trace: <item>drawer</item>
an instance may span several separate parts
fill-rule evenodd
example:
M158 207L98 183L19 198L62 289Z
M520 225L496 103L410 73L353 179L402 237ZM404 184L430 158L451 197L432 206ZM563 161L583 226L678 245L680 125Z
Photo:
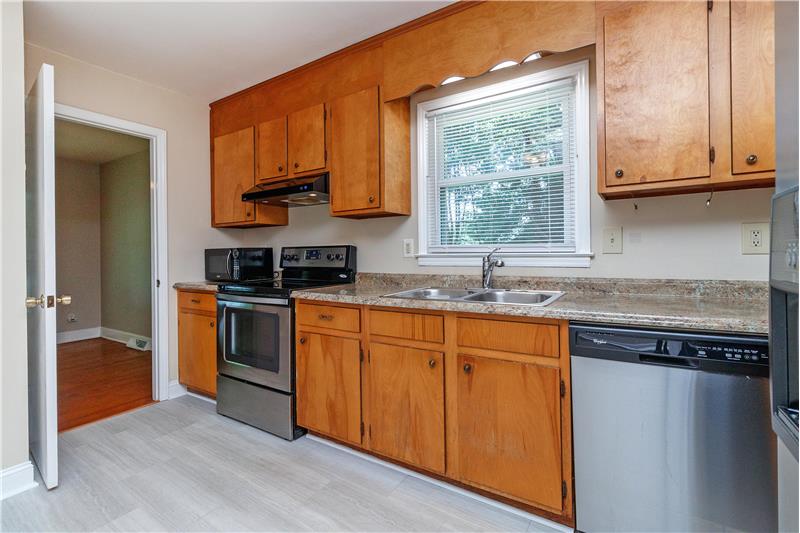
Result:
M551 357L559 357L559 328L555 325L540 324L511 321L470 318L457 318L458 346L502 351L513 353Z
M444 321L442 316L414 313L379 310L370 310L369 330L370 334L404 339L440 343L444 342Z
M216 313L216 298L214 293L207 293L183 291L179 291L178 296L178 306L182 309L203 311Z
M301 303L297 306L296 313L297 324L353 332L360 332L360 310L356 308L342 307Z

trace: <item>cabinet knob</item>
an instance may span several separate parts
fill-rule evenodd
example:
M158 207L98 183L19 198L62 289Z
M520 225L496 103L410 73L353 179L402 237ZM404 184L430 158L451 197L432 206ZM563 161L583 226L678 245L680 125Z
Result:
M301 344L305 344L306 340L306 338L304 337L300 337L299 339L299 343Z
M370 203L374 203L375 199L376 198L372 195L371 194L368 198L368 202Z
M251 216L251 212L249 211L246 212L246 217L250 217Z
M472 365L468 363L466 363L465 365L464 363L463 369L464 373L469 374L471 373L472 369Z
M746 163L749 165L753 165L757 163L759 157L755 154L750 154L746 159Z
M428 361L428 365L430 368L434 368L436 365L436 361L435 359L431 359Z
M215 324L214 321L211 321L210 323L210 327L212 327L213 328Z
M624 173L625 172L621 169L616 169L614 173L614 175L618 178L619 178L623 177Z
M294 166L295 170L296 168L300 168L298 167L300 166L298 162L294 162Z

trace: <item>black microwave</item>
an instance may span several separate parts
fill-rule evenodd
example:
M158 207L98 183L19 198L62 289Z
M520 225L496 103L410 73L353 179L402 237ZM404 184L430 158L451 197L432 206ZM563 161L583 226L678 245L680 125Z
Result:
M205 279L211 281L241 281L257 279L269 279L274 277L272 248L224 248L220 249L205 249Z

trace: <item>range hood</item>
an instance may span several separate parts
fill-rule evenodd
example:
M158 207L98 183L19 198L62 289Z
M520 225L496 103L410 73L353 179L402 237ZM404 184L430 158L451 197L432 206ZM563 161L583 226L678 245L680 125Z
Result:
M324 174L310 177L297 178L257 184L242 194L242 201L252 201L279 206L297 207L329 203L329 194L328 173Z

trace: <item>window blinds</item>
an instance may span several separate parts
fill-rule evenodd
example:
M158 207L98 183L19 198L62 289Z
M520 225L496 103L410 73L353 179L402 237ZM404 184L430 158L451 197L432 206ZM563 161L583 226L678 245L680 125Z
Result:
M576 251L575 232L575 196L576 180L575 133L576 80L569 78L430 111L425 114L426 174L426 209L429 250L434 253L483 250L488 247L501 246L508 251L517 248L526 252L572 252Z

